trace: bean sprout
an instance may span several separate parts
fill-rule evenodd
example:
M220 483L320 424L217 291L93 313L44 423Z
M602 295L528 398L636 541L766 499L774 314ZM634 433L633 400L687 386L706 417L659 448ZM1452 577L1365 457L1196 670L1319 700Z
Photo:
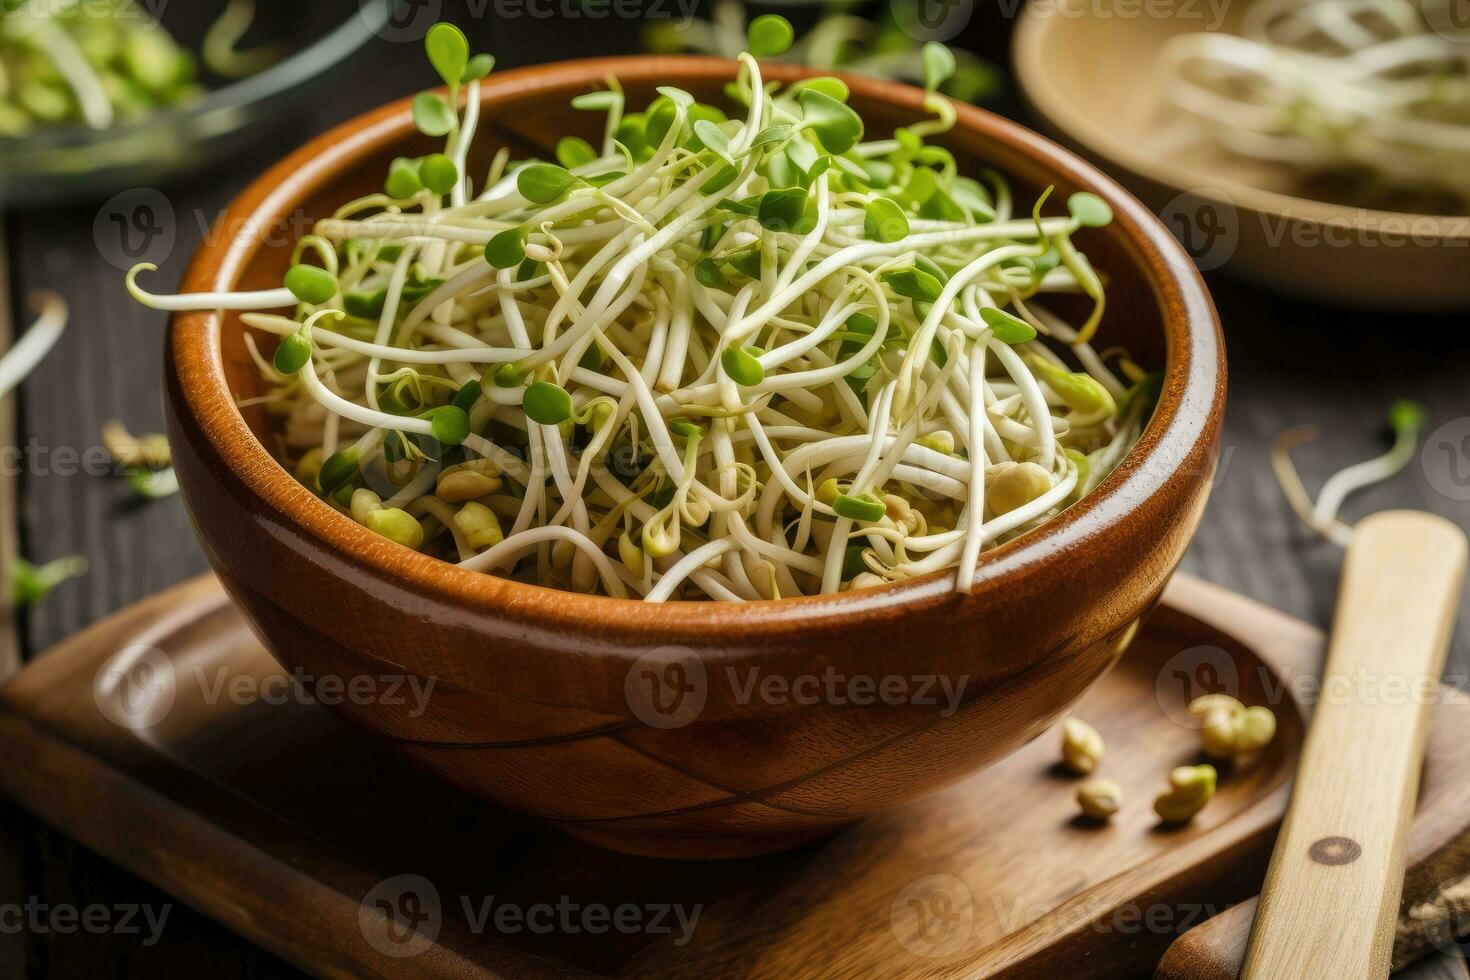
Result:
M36 321L0 359L0 397L4 397L27 377L54 346L64 332L68 319L68 309L64 300L54 293L40 292L31 297L31 302L38 315Z
M1281 433L1273 446L1271 457L1273 469L1293 510L1314 531L1341 547L1346 548L1352 537L1352 526L1339 519L1338 514L1347 497L1358 490L1389 480L1403 470L1413 458L1425 418L1424 410L1415 403L1404 401L1395 404L1388 413L1395 441L1389 451L1375 458L1348 467L1327 478L1314 504L1304 488L1290 456L1290 450L1296 445L1315 438L1318 431L1312 427L1300 427Z
M151 14L132 0L0 0L0 137L20 137L37 126L78 123L97 130L195 100L203 96L196 61ZM284 52L281 44L270 44L243 52L235 49L255 18L255 0L231 0L204 38L200 60L220 78L238 78L260 71L281 58Z
M838 70L920 84L924 81L923 46L909 33L922 22L919 0L894 0L876 21L855 14L845 2L829 0L819 21L804 35L796 39L778 59L830 71ZM660 21L651 23L647 35L647 48L657 53L690 52L736 58L745 49L748 17L746 4L738 0L715 0L709 20L694 18L681 22ZM997 68L966 51L953 51L957 66L940 91L959 101L977 104L995 94L1001 84Z
M1182 121L1161 135L1160 144L1174 149L1199 141L1212 142L1240 156L1287 165L1307 174L1360 171L1396 188L1412 191L1434 188L1470 202L1470 169L1463 164L1470 149L1470 31L1456 25L1446 0L1255 0L1246 11L1241 34L1193 33L1173 38L1162 52L1171 81L1163 88Z
M1133 386L1124 386L1088 341L1103 311L1102 281L1071 237L1112 220L1104 201L1084 192L1068 198L1066 216L1044 216L1048 194L1016 217L1004 181L963 177L950 151L924 140L953 126L956 112L938 90L955 64L938 44L925 49L928 118L883 140L869 140L840 80L818 77L783 88L765 83L757 57L743 52L729 90L736 117L670 86L641 111L630 111L619 85L575 98L577 108L608 114L600 146L572 136L556 145L556 162L497 160L478 194L461 168L476 127L477 82L491 67L453 26L439 24L425 46L451 97L424 94L413 102L418 129L447 141L445 153L393 161L383 193L345 206L299 244L282 289L158 297L127 278L135 297L156 309L242 309L241 323L278 344L269 360L249 343L269 392L259 401L277 422L281 456L331 506L387 538L479 571L579 591L660 601L698 597L734 601L834 592L948 569L968 591L979 553L1046 523L1103 479L1146 425L1160 380L1119 359ZM751 23L751 51L778 53L791 28L779 17ZM1078 293L1093 305L1085 325L1073 328L1059 312Z

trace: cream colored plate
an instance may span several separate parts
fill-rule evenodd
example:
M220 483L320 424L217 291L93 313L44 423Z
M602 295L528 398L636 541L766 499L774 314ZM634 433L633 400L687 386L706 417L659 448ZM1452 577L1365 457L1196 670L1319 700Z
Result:
M1213 0L1035 0L1023 15L1014 39L1015 68L1028 102L1061 139L1096 160L1155 210L1206 271L1218 268L1291 292L1343 305L1401 310L1470 307L1470 216L1418 214L1362 208L1298 197L1298 180L1287 168L1241 160L1221 151L1202 149L1167 156L1148 151L1149 143L1166 121L1160 50L1173 35L1196 31L1234 29L1244 4Z

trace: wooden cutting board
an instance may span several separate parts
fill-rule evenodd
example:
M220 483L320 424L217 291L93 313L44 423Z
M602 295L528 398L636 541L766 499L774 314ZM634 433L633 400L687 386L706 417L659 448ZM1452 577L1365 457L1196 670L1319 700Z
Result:
M1074 780L1058 770L1055 732L979 775L793 853L731 863L662 862L601 852L531 820L478 802L410 768L284 680L211 577L195 580L124 611L46 654L0 691L0 735L17 761L0 768L0 789L76 839L307 970L326 976L441 977L800 977L1120 976L1149 972L1179 935L1255 893L1284 805L1323 638L1316 630L1239 596L1181 575L1120 664L1075 711L1100 729L1109 746L1101 773L1123 784L1129 800L1113 823L1100 827L1075 818ZM1197 761L1195 735L1182 724L1184 702L1204 689L1235 684L1247 703L1275 702L1281 734L1261 757L1223 772L1219 794L1192 825L1176 831L1159 827L1149 806L1172 766ZM1470 863L1470 700L1447 689L1436 715L1410 857L1408 902ZM1237 914L1212 923L1215 941L1243 935L1250 917Z

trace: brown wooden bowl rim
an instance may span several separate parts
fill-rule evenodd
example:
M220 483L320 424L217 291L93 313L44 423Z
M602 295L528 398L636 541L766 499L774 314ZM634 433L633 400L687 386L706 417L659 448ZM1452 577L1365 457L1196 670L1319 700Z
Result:
M471 608L514 608L519 615L553 624L577 621L605 630L628 625L674 633L717 625L728 629L809 628L836 617L886 616L953 597L954 572L947 571L856 592L730 604L699 601L658 603L580 594L466 570L378 537L321 501L284 469L248 427L229 390L223 368L218 310L174 314L166 369L174 372L181 403L176 410L188 415L245 492L255 495L273 521L310 537L323 548L387 580ZM1006 578L1021 574L1110 530L1120 531L1128 516L1200 461L1201 448L1214 445L1224 401L1224 349L1218 319L1202 280L1183 248L1136 198L1079 157L1029 130L973 106L956 102L959 128L1025 156L1064 183L1087 188L1110 203L1116 218L1107 233L1121 237L1125 253L1141 267L1163 315L1167 364L1159 405L1142 438L1108 479L1046 526L982 555L971 598L979 599ZM410 96L360 116L312 140L261 176L234 201L218 225L234 233L205 239L180 288L185 292L229 290L260 248L258 228L292 208L333 174L411 134ZM628 80L670 82L733 78L735 61L701 56L623 56L567 61L497 73L482 83L482 105L536 91L590 90L610 74ZM843 74L854 96L922 113L925 94L915 87ZM766 78L788 82L818 73L800 66L764 64ZM1150 533L1158 528L1134 527L1128 533Z
M1326 225L1405 236L1400 224L1416 229L1408 239L1432 236L1439 242L1470 240L1470 215L1420 213L1357 207L1270 190L1151 155L1126 140L1113 138L1084 113L1073 107L1041 70L1041 54L1052 24L1074 16L1046 15L1029 5L1023 12L1012 39L1012 58L1021 95L1034 112L1058 133L1111 164L1174 191L1245 212L1273 216L1305 225ZM1087 4L1075 3L1070 6L1088 16ZM1096 73L1098 85L1107 83L1107 73Z

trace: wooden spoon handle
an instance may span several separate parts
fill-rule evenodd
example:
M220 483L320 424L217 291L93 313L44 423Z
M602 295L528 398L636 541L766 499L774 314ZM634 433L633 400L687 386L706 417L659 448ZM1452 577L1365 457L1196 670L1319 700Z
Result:
M1419 512L1393 510L1365 519L1356 526L1346 559L1320 699L1300 759L1291 802L1277 840L1254 921L1241 974L1242 978L1387 977L1404 871L1404 845L1418 789L1427 721L1442 670L1465 573L1468 546L1463 531L1446 519Z

